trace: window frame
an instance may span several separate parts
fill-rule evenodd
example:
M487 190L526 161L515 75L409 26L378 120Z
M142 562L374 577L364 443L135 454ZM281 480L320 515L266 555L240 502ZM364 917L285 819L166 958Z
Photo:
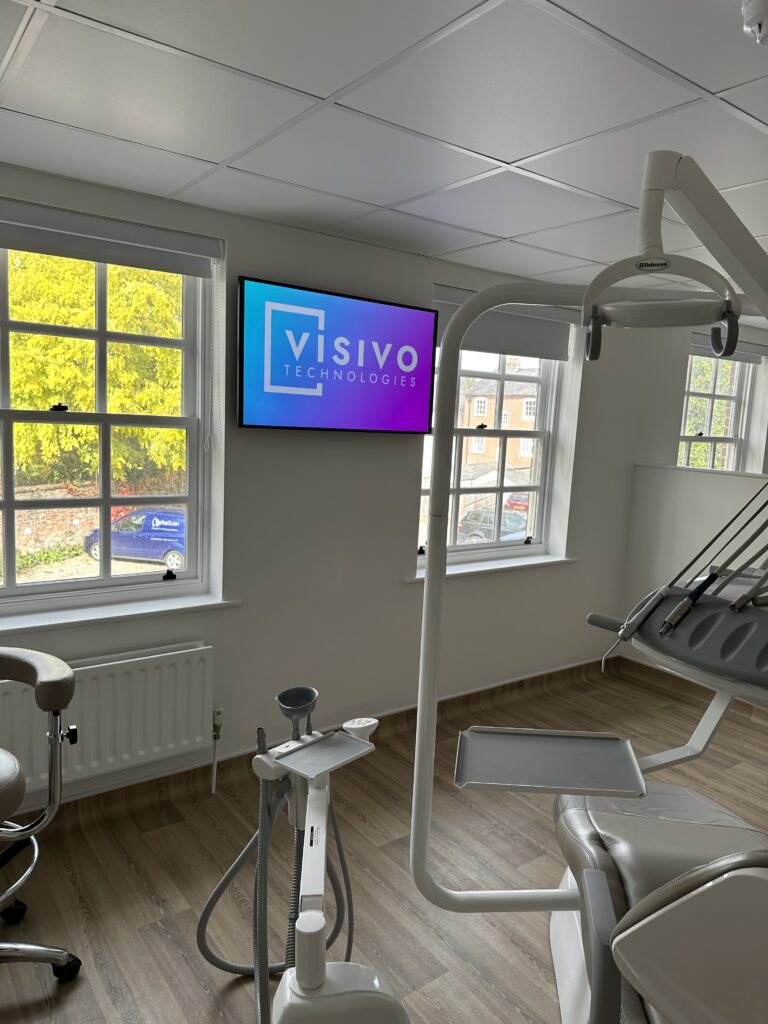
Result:
M205 505L205 471L202 439L205 393L202 383L206 376L208 359L203 312L209 301L203 279L182 274L182 337L169 338L107 330L107 285L108 263L83 258L95 266L95 320L93 328L78 328L9 319L8 249L0 247L0 448L3 476L0 504L4 566L0 597L5 614L33 610L129 602L169 596L168 582L173 582L172 593L179 597L203 592L207 570L207 548L200 524ZM99 429L99 496L85 498L16 498L14 486L13 425L23 422L96 425ZM16 333L95 341L95 412L11 409L10 337ZM17 510L66 507L98 509L101 550L100 575L81 579L21 583L16 580L15 514ZM136 496L111 494L111 428L123 426L170 427L187 431L186 494ZM182 354L181 414L177 416L113 413L107 412L107 345L116 343L179 349ZM164 564L147 562L147 571L112 576L112 508L131 506L146 508L182 505L186 508L185 566L175 572L176 581L163 581Z
M506 372L506 360L509 353L498 353L499 371L494 373L486 370L460 370L460 377L470 377L496 381L494 426L469 428L454 426L451 478L450 483L448 564L461 564L540 556L548 554L548 538L557 394L560 379L559 360L541 358L539 375ZM449 543L456 535L461 497L491 494L496 496L494 508L494 534L501 532L505 497L514 491L536 495L536 521L531 541L493 541L459 545ZM464 440L479 436L499 439L498 471L497 482L494 487L460 487ZM538 484L511 486L503 484L507 442L516 438L539 440L539 465ZM538 385L535 416L531 429L501 427L505 385L509 380ZM429 498L430 488L420 488L420 503ZM420 546L417 562L419 568L423 567L425 556ZM436 376L440 374L438 361Z
M694 346L689 352L683 398L682 415L676 464L679 468L702 469L719 472L742 472L745 464L747 443L747 431L752 391L752 365L748 362L737 360L720 360L713 355L709 356ZM711 427L715 401L726 401L733 404L734 432L730 435L712 434ZM707 392L690 389L694 361L695 357L712 359L714 366L712 390ZM701 435L685 433L690 398L704 399L707 403L706 426L705 432ZM732 361L736 367L736 386L732 394L717 392L718 364ZM705 467L690 466L691 445L698 443L710 445L709 465ZM734 446L734 465L729 468L718 468L714 463L718 444ZM680 462L682 446L684 453L684 461Z

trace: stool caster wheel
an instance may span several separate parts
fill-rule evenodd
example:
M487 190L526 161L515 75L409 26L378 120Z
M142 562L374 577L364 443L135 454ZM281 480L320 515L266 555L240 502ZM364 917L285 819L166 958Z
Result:
M19 923L23 918L27 910L27 905L19 900L14 900L0 911L0 918L7 924L13 925Z
M59 966L53 964L52 969L54 975L60 982L64 983L71 982L78 975L81 965L81 960L72 954L69 954L67 960L64 964Z

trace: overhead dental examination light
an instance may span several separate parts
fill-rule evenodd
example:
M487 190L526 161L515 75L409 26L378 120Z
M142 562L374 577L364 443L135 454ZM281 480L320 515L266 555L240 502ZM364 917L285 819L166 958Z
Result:
M496 285L472 296L455 312L443 335L435 415L421 644L411 840L411 870L418 889L433 904L454 912L552 911L551 946L564 1024L759 1024L765 1020L768 984L761 962L768 911L768 838L722 807L683 787L645 781L648 773L701 755L735 695L768 708L768 545L768 500L745 508L670 583L648 597L623 621L593 615L590 621L641 647L657 665L712 689L716 695L687 745L638 760L629 742L614 735L473 727L460 733L455 776L456 785L556 792L556 833L569 865L559 888L539 890L460 890L435 877L429 861L452 446L462 340L481 314L500 305L549 306L552 319L573 319L563 307L580 307L587 360L600 357L604 326L631 328L709 326L712 351L717 358L731 355L738 343L740 313L768 317L768 256L691 157L666 150L647 155L640 202L638 254L602 270L587 288L521 281ZM741 295L720 272L697 261L664 253L660 223L666 201L743 291ZM696 289L637 290L618 283L649 273L677 276L695 283ZM757 558L760 568L748 570L747 557ZM751 15L765 3L745 4Z

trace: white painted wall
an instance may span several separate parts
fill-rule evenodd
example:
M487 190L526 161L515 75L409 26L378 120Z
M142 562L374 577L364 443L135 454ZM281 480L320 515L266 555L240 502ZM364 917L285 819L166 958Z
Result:
M281 721L271 698L282 687L306 681L321 689L318 726L363 713L377 714L415 704L422 584L403 582L414 574L422 442L416 437L240 430L235 426L235 283L239 273L404 303L429 305L434 282L473 289L501 278L469 268L188 206L7 167L0 169L0 195L223 237L227 243L228 295L224 595L243 601L238 607L2 635L2 643L42 648L69 659L193 639L214 643L217 654L216 702L224 708L223 756L254 747L259 722L274 730ZM624 564L632 494L633 465L638 461L674 462L687 344L686 331L607 332L601 362L584 367L567 550L575 562L450 579L448 585L442 694L459 693L590 659L601 653L605 640L583 621L589 609L618 613L624 608Z
M637 465L634 472L631 524L627 554L627 570L624 612L653 589L669 581L765 482L765 477L752 474L730 473L684 468Z

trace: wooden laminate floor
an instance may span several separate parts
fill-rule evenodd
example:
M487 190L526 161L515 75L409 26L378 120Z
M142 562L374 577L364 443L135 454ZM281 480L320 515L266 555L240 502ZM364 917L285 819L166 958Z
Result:
M253 982L222 974L202 960L195 945L196 918L209 892L256 827L257 789L246 758L222 764L217 796L207 793L207 772L197 771L68 804L42 838L41 864L22 895L30 908L22 925L0 927L0 938L58 943L76 952L84 962L79 978L70 986L54 983L49 968L22 964L0 965L0 1022L72 1024L246 1024L253 1020ZM428 905L414 889L408 870L408 835L414 723L410 713L383 724L373 755L334 774L335 794L356 894L356 959L385 969L405 997L413 1024L553 1024L559 1021L549 950L546 914L452 915ZM458 791L452 782L457 730L470 724L613 730L631 737L640 756L687 739L707 700L704 691L621 660L606 677L594 665L448 704L440 716L433 849L437 874L454 886L480 888L556 886L564 869L551 830L551 798L520 794ZM768 715L736 703L706 758L659 776L693 785L768 831ZM220 904L210 934L225 955L248 960L250 945L250 877L242 877ZM289 884L290 834L285 824L276 832L270 884L273 957L279 954L282 916Z

